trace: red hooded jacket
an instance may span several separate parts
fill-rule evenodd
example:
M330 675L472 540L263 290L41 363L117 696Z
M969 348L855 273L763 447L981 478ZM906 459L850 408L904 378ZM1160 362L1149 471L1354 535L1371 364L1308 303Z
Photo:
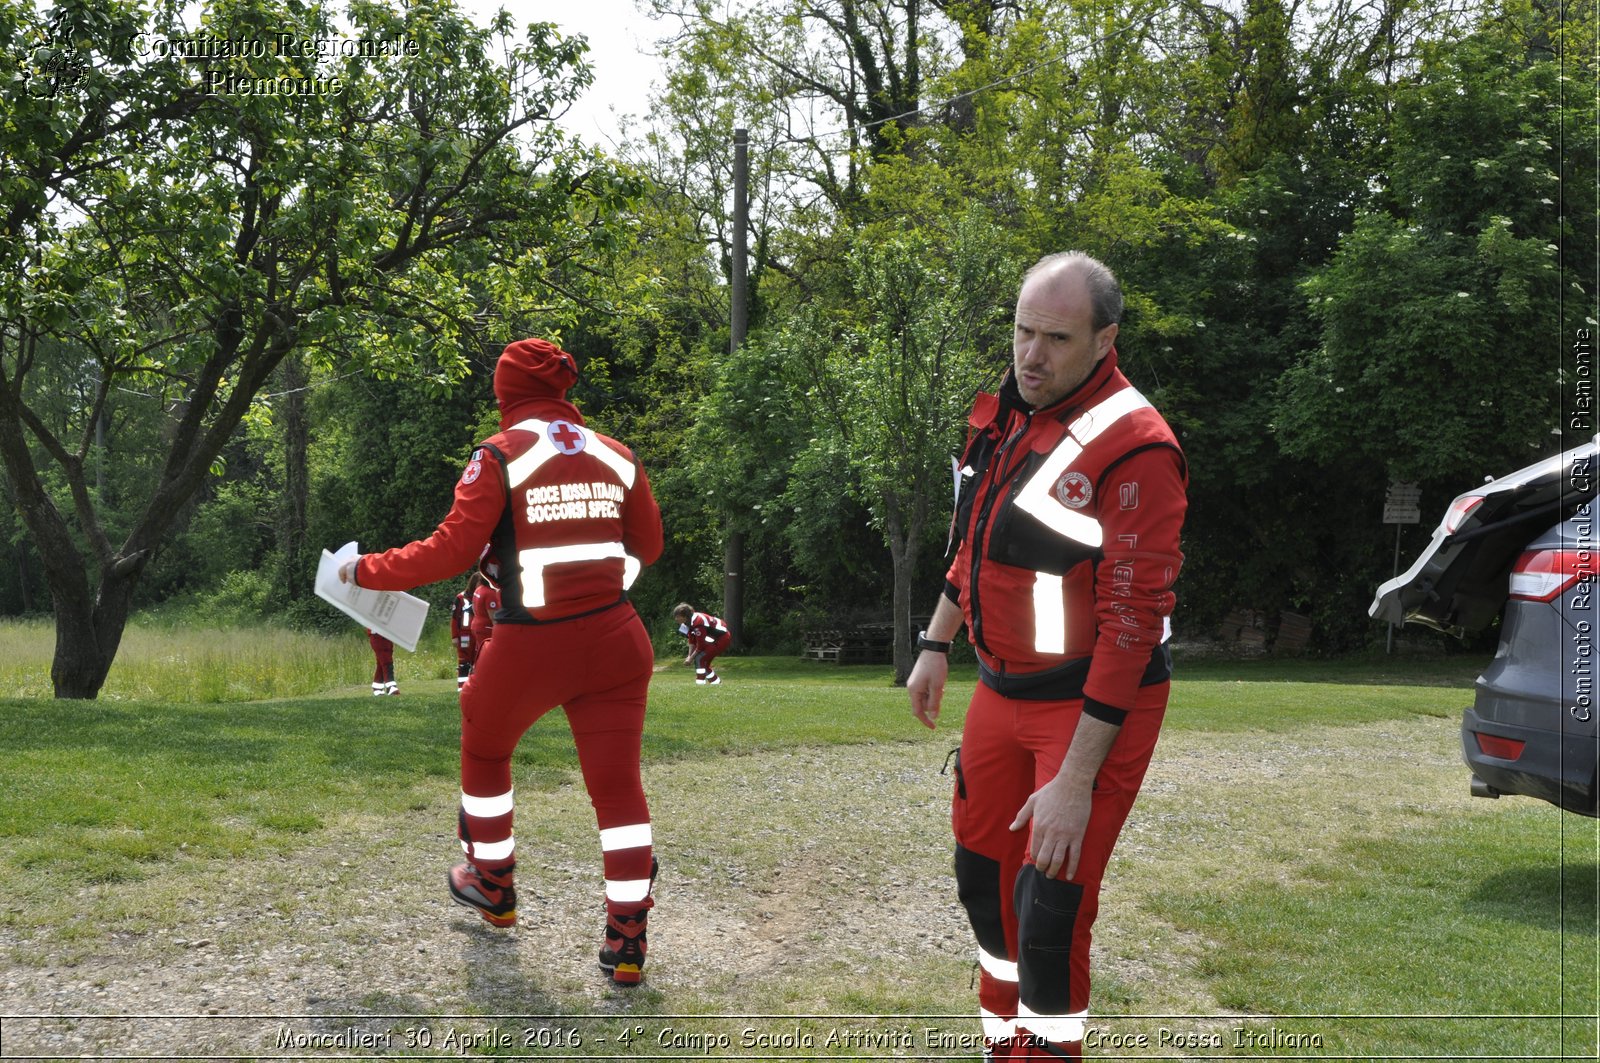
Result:
M662 519L642 466L624 444L587 428L580 412L565 399L565 392L578 377L573 356L545 340L529 339L508 345L497 364L494 383L503 429L476 447L457 484L452 509L431 536L402 547L360 558L356 581L365 588L398 590L453 577L473 566L490 546L486 559L503 594L495 623L543 623L595 612L621 602L640 569L658 559L663 547Z

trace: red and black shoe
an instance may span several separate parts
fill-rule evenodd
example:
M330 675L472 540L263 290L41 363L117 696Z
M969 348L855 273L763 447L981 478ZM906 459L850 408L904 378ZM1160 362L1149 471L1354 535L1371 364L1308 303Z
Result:
M513 926L516 921L516 894L513 884L514 864L493 870L481 869L470 863L464 863L451 869L448 876L450 895L455 902L478 911L490 925L503 928Z
M614 984L628 986L640 984L647 951L647 934L648 908L631 915L607 915L605 943L599 953L599 965L608 972Z
M648 894L641 904L628 906L637 910L630 912L608 911L604 943L598 955L599 966L607 971L615 984L627 986L640 984L647 951L647 927L649 910L654 904L653 897ZM650 890L653 895L653 885L659 869L659 862L653 857Z

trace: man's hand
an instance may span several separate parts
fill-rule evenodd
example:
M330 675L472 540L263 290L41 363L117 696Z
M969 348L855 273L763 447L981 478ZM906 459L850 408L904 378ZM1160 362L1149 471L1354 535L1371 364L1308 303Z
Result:
M1023 829L1032 821L1031 854L1034 864L1049 878L1062 877L1069 880L1076 874L1092 803L1092 784L1075 784L1059 775L1028 797L1009 828L1013 831Z
M360 557L341 563L337 574L340 583L349 584L359 586L356 575Z
M1077 872L1087 825L1090 815L1095 781L1121 727L1085 714L1080 717L1059 771L1051 780L1032 794L1022 807L1009 828L1014 831L1022 829L1032 822L1031 855L1036 866L1048 876L1071 879Z
M941 710L941 702L948 675L948 659L946 654L926 650L921 653L906 684L913 715L930 729L935 729Z

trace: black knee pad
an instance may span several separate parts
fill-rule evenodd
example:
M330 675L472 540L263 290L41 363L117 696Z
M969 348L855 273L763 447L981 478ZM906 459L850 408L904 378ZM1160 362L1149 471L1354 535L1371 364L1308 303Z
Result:
M967 912L978 943L984 952L1001 959L1008 957L1001 907L1000 863L957 844L954 861L959 900Z
M1017 878L1014 899L1018 920L1019 956L1019 980L1024 989L1024 1004L1041 1015L1069 1014L1070 958L1083 891L1082 885L1047 877L1032 864L1023 867Z

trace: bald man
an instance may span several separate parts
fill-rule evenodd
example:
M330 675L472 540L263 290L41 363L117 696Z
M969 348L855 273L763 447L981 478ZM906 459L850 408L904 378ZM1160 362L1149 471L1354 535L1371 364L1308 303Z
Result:
M1186 464L1172 430L1119 370L1115 343L1122 311L1121 289L1109 268L1085 254L1065 253L1042 258L1025 276L1016 304L1012 363L996 395L979 394L971 415L952 530L959 547L907 684L914 715L931 729L938 720L951 639L965 626L981 667L956 760L952 814L958 894L976 934L980 966L979 1004L989 1059L1080 1059L1089 1001L1089 947L1102 875L1153 754L1170 687L1169 625L1186 503Z

